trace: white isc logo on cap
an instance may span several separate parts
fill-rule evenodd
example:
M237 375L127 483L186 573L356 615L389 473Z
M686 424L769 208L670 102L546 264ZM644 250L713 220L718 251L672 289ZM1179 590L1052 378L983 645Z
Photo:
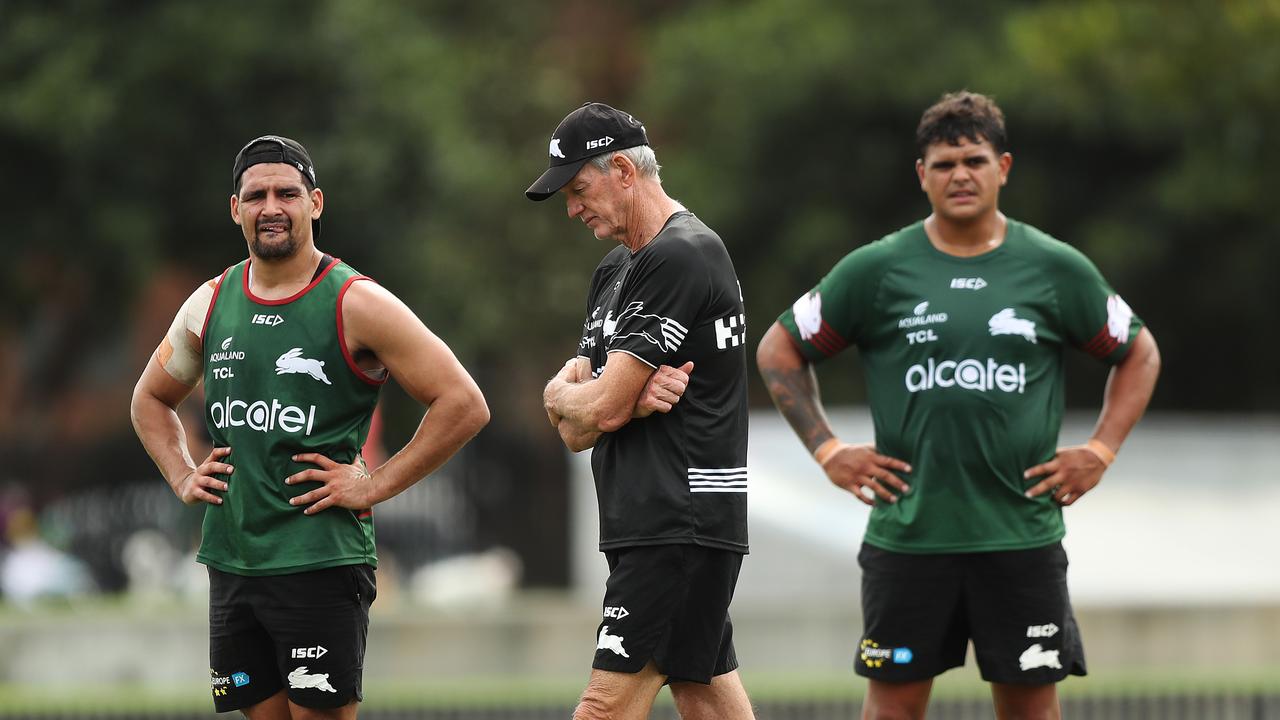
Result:
M606 136L601 138L593 140L589 140L587 143L587 149L593 149L606 147L614 142L614 137Z

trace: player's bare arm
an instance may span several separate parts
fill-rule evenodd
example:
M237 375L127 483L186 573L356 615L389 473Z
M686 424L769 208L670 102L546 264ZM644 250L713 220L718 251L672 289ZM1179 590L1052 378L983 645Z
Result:
M822 444L834 437L822 407L817 383L812 366L795 347L785 329L775 322L761 340L757 348L757 366L774 403L812 455Z
M888 502L897 502L897 497L888 487L905 494L911 488L892 471L911 472L907 462L877 453L873 443L847 444L836 439L824 411L812 365L795 346L785 328L776 321L765 334L757 349L757 365L767 388L776 406L834 484L848 491L865 504L874 504L874 500L865 495L863 488L869 488L875 495Z
M318 465L282 480L288 484L320 482L321 486L291 500L293 505L305 507L306 514L314 514L333 506L360 510L390 499L440 467L490 420L488 408L480 389L446 344L432 333L405 304L384 288L370 281L352 283L341 306L345 340L352 356L382 365L409 395L429 408L411 441L372 473L357 458L357 464L341 464L318 453L300 453L294 460Z
M1130 432L1144 413L1154 391L1161 365L1158 347L1150 331L1143 326L1128 353L1110 372L1104 394L1103 406L1090 441L1085 445L1059 448L1051 461L1029 468L1024 475L1028 478L1043 477L1025 494L1032 498L1049 492L1056 501L1065 506L1072 505L1083 495L1097 486L1111 461Z
M214 448L208 457L197 465L191 456L186 439L186 434L176 411L200 381L203 370L202 348L199 334L212 299L217 280L213 279L199 287L178 311L170 328L150 359L135 387L131 402L131 418L135 429L145 448L176 495L187 505L203 502L221 504L223 499L213 491L226 491L227 482L212 477L216 474L231 475L233 468L227 461L231 448Z

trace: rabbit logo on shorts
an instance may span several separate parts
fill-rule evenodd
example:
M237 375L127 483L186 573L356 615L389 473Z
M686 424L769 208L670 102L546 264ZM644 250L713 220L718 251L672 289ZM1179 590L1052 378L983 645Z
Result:
M1037 643L1027 648L1019 657L1020 669L1024 671L1042 667L1056 669L1062 669L1059 659L1060 650L1045 650L1041 644Z
M300 666L288 674L289 688L298 689L316 689L326 692L337 693L336 689L328 682L329 673L307 674L308 666Z
M630 657L622 645L624 638L621 636L612 635L608 634L609 625L602 626L598 638L597 649L607 649L625 658Z

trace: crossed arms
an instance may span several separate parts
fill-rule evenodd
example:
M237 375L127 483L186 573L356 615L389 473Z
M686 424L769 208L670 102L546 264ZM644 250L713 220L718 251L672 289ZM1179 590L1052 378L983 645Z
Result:
M575 453L593 447L601 433L617 431L633 419L646 417L654 412L666 413L672 409L686 390L693 363L687 362L679 368L663 365L655 370L635 357L625 352L610 352L604 370L598 378L592 380L589 359L582 356L571 358L547 384L544 390L544 407L551 425L556 428L567 447Z

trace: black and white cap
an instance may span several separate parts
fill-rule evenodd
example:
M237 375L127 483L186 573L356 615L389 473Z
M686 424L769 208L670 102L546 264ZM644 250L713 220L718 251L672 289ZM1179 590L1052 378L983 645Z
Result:
M590 158L609 152L649 144L643 124L629 114L601 103L588 102L565 117L551 136L548 149L549 167L525 192L529 200L540 201L549 198L570 181Z

